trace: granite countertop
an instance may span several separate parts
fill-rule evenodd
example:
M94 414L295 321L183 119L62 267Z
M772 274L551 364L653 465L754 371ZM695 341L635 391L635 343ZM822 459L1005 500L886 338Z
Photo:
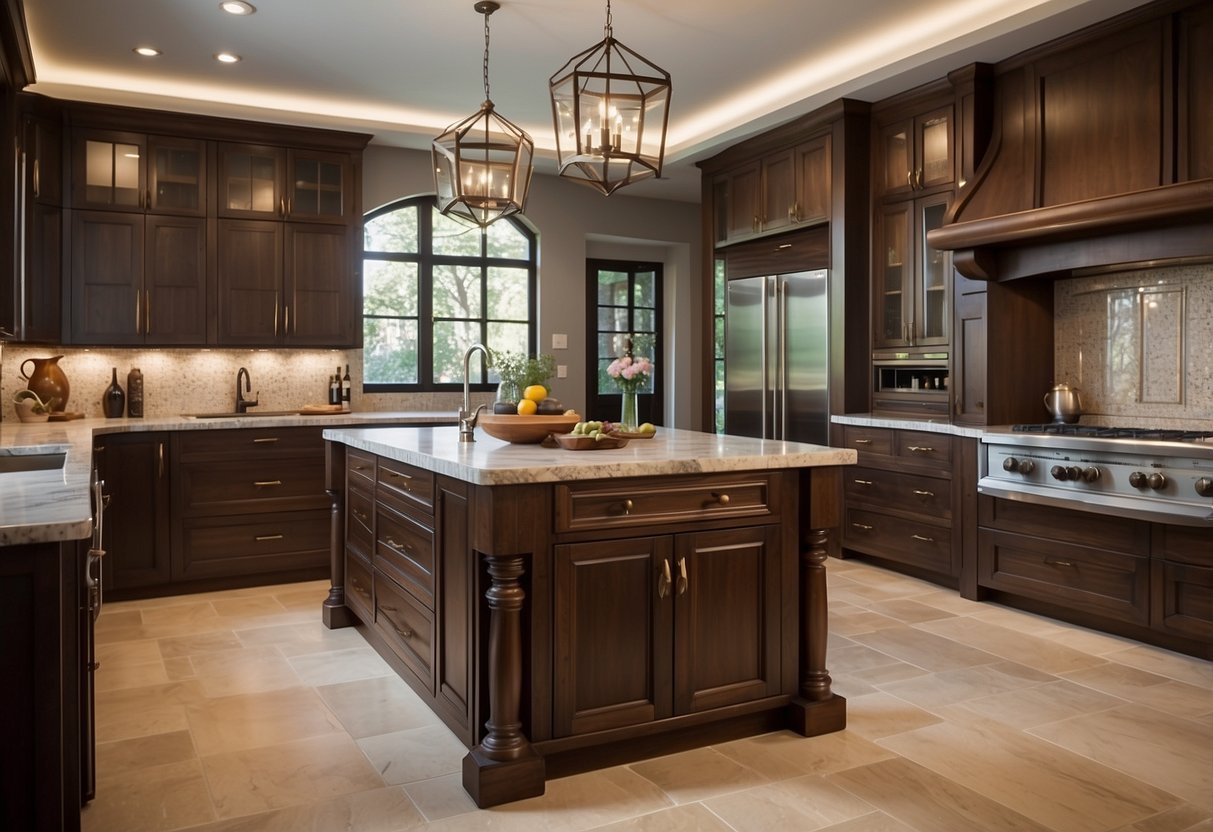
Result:
M951 423L944 419L877 416L867 413L832 415L831 422L837 424L910 430L930 432L969 437L981 437L985 430L983 427L958 425Z
M410 429L326 428L325 437L346 445L478 485L524 484L624 477L776 469L853 464L858 456L854 450L799 443L729 436L660 427L652 439L632 439L625 447L607 450L575 451L533 444L510 444L489 436L477 428L475 443L459 443L457 427Z
M93 435L134 432L348 425L384 423L407 424L457 423L455 412L418 412L369 412L303 416L296 414L199 419L180 416L133 419L88 419L65 422L26 423L7 421L0 423L0 457L65 452L64 466L50 470L0 473L0 546L84 539L92 533L90 486Z

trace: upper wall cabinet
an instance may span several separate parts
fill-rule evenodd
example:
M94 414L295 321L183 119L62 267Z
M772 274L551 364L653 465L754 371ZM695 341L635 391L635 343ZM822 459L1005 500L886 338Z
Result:
M830 196L830 138L828 134L801 144L776 151L717 175L714 180L715 231L716 245L723 245L821 222L829 218Z
M206 155L204 142L190 139L98 130L75 130L72 141L72 208L157 213L191 216L204 216L206 212Z
M903 195L950 186L954 180L954 156L953 108L949 105L880 127L877 149L877 193L883 196Z
M281 219L348 224L353 216L353 165L348 154L331 153L274 147L224 143L218 146L218 215L225 218L242 219Z

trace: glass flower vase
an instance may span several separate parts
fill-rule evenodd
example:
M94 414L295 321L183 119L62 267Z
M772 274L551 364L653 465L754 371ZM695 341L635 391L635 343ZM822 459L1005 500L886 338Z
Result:
M636 389L623 389L621 393L621 410L620 423L621 429L627 432L636 432L639 423L637 418L638 408L638 393Z

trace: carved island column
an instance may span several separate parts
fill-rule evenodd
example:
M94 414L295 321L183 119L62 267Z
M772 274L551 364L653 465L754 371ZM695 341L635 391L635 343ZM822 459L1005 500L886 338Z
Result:
M841 469L836 466L802 469L800 488L800 532L799 573L800 613L798 692L789 707L791 727L805 737L841 730L846 726L845 698L831 692L831 680L826 665L828 618L826 563L830 533L841 523Z
M344 503L345 445L337 442L325 441L325 489L331 500L330 535L330 588L329 593L322 605L322 622L329 630L351 626L356 623L355 617L345 605L344 584Z

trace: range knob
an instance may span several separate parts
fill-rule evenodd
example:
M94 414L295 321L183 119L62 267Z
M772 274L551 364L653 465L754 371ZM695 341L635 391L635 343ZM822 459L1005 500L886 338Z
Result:
M1055 480L1064 481L1068 479L1068 473L1067 468L1059 465L1053 465L1050 470L1050 474Z
M1213 496L1213 479L1206 477L1202 477L1197 480L1194 485L1195 490L1198 495L1204 497L1208 497Z
M1014 457L1007 456L1004 460L1002 465L1003 469L1009 472L1015 472L1020 470L1020 462Z
M1083 470L1081 475L1083 480L1088 483L1096 482L1101 476L1100 468L1092 466L1084 469Z
M1168 482L1164 475L1158 472L1149 474L1147 481L1149 487L1154 490L1161 490L1165 488Z
M1031 459L1026 459L1019 462L1019 473L1026 475L1031 474L1035 469L1035 464Z
M1143 472L1135 471L1129 474L1128 481L1132 487L1140 489L1146 487L1147 483L1147 477Z
M1068 466L1066 469L1068 479L1072 481L1076 481L1082 478L1082 470L1075 466Z

